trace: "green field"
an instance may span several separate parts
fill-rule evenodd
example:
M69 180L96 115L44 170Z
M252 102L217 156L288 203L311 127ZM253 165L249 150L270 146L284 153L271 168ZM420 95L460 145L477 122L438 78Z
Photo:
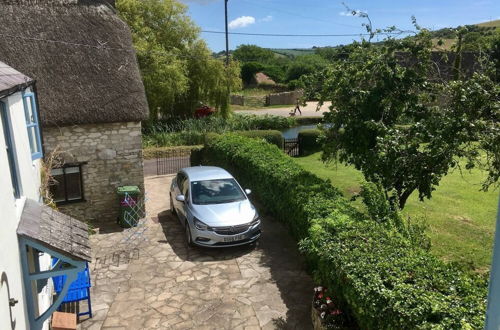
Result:
M492 190L485 192L479 191L481 183L485 173L479 170L462 173L462 175L457 169L443 178L440 185L433 194L432 199L419 202L417 194L413 194L408 201L403 213L405 216L416 217L424 217L429 226L429 232L432 242L432 252L444 260L456 262L470 269L480 272L488 270L491 260L492 246L498 202L499 190ZM359 191L359 186L363 179L363 175L352 167L339 164L324 164L320 159L320 152L306 157L296 158L296 161L306 169L323 178L330 179L333 185L341 189L348 198ZM355 205L362 207L358 200Z

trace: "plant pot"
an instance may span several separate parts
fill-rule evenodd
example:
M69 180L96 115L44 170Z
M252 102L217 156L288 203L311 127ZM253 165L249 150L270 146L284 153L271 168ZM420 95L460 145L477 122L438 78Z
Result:
M314 330L325 330L327 329L322 320L318 311L314 306L314 301L315 297L313 294L313 299L311 305L311 316L313 327Z

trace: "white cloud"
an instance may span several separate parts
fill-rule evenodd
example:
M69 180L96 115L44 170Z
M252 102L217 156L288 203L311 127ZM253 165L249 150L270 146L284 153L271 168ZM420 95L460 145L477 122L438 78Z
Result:
M232 29L242 28L253 24L256 22L255 18L251 16L242 16L232 20L229 24L229 28Z
M261 19L262 22L269 22L273 20L273 16L269 15Z

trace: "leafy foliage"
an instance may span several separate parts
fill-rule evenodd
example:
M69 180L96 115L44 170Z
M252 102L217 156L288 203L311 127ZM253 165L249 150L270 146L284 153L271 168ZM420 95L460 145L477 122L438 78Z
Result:
M340 60L330 66L326 74L310 80L309 93L323 100L332 100L332 107L324 120L333 124L324 131L326 140L324 152L325 159L338 159L342 162L354 165L371 182L380 182L393 202L398 200L400 208L404 207L407 199L413 191L418 190L420 199L430 198L435 187L450 168L458 164L457 159L463 157L469 159L468 168L475 166L487 166L490 171L490 176L483 189L498 181L498 147L494 147L494 141L498 141L500 132L499 86L493 82L487 72L477 73L467 79L447 82L441 79L431 58L432 42L429 33L424 30L412 38L386 40L382 46L375 46L367 41L354 45L348 60ZM487 152L487 162L479 156L479 148Z
M121 17L130 27L145 88L150 108L151 119L155 121L158 117L179 116L190 116L201 101L214 106L226 116L229 110L228 99L230 90L237 90L241 88L238 63L234 62L226 69L222 62L213 58L205 42L199 38L199 29L186 14L186 6L175 0L118 0L115 5Z
M194 145L203 144L206 133L222 133L238 131L265 130L277 130L292 127L297 125L295 118L267 115L263 116L238 114L226 119L214 116L198 119L173 120L168 122L159 122L145 126L143 130L143 144L148 147L157 146L155 147L186 145Z
M243 184L253 190L266 210L285 223L297 239L301 240L302 251L306 254L314 271L316 280L337 295L337 299L355 316L361 328L386 329L440 329L481 328L484 322L486 283L477 278L470 276L432 256L414 239L419 233L406 230L412 226L405 225L402 231L391 221L379 221L387 216L392 217L396 215L387 205L375 208L371 215L375 215L379 220L368 218L357 212L328 181L322 180L303 169L276 147L261 141L228 134L209 140L203 151L203 163L221 166L229 170ZM376 207L379 190L374 186L364 196Z
M321 143L322 142L318 141L320 137L321 131L317 129L310 129L304 130L299 131L298 136L300 155L304 156L321 150Z

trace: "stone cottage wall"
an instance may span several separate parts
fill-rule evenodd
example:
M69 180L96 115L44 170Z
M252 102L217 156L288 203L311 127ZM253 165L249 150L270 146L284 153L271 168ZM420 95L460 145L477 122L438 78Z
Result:
M58 147L64 162L86 162L82 167L83 188L85 201L72 203L59 206L61 211L78 219L91 222L97 225L107 222L115 222L119 212L118 200L115 192L118 186L129 185L138 185L143 193L144 191L141 122L124 122L122 123L113 123L43 128L43 134L44 146L46 155Z

